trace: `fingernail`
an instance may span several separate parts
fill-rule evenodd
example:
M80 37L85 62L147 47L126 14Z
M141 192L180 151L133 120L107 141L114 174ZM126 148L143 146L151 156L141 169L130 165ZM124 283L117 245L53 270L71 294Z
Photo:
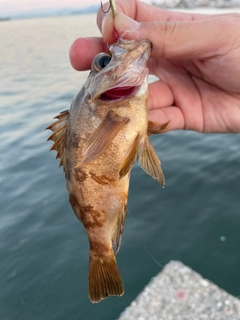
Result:
M115 19L115 26L118 30L122 30L126 31L127 30L131 31L132 30L136 30L140 25L141 24L137 22L121 12L118 12Z
M107 13L109 14L106 14L102 21L101 30L102 33L105 39L106 36L108 40L108 38L112 32L114 24L113 19L111 12Z
M104 29L105 29L106 22L107 18L106 20L107 16L108 15L105 15L102 21L101 28L101 30L102 34Z

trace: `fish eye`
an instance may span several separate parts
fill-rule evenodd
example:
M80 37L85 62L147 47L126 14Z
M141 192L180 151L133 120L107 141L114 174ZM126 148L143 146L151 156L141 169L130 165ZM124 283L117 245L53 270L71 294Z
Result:
M111 59L111 56L109 54L105 53L100 53L96 55L93 60L92 63L91 69L97 71L99 71L108 65Z

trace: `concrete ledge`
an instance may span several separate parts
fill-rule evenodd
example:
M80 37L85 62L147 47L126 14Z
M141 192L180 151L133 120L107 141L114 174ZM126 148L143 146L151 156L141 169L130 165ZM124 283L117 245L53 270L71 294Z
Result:
M170 261L157 276L153 278L145 288L124 312L120 316L119 320L240 320L240 300L232 296L209 281L204 279L197 273L179 261Z

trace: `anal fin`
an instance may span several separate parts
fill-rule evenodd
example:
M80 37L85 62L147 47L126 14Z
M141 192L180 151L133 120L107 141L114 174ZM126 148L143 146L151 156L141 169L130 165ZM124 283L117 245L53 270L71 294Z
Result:
M120 248L121 244L122 237L124 229L124 225L126 216L127 196L126 194L126 197L120 207L117 213L118 217L117 223L116 223L114 227L115 227L114 231L112 235L112 246L115 257Z
M150 141L148 137L147 136L143 138L140 144L139 161L140 166L142 167L144 171L145 171L156 180L164 187L165 183L165 180L163 172L161 167L161 163Z

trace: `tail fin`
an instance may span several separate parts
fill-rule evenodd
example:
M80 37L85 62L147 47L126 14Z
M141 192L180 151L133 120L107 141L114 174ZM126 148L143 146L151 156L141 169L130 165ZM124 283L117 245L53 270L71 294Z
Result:
M117 265L115 257L112 250L109 255L105 256L99 256L95 255L95 253L90 251L90 256L89 275L88 279L89 291L89 298L92 303L97 303L111 295L122 296L124 292L124 286Z

